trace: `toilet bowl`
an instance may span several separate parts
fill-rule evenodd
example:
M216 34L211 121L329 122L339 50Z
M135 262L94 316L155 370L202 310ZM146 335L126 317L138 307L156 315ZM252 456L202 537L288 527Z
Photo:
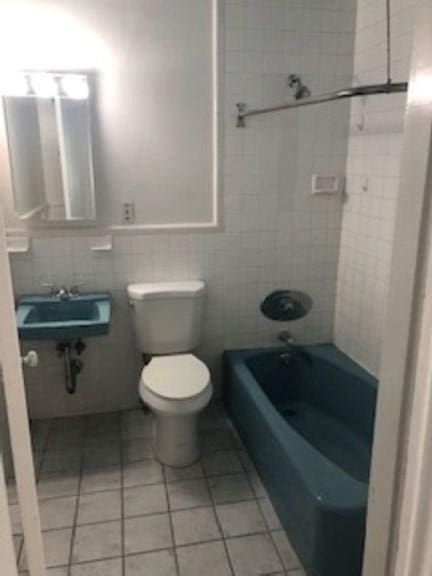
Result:
M155 415L153 437L153 447L156 458L163 463L172 466L178 467L192 465L199 457L200 453L198 437L198 415L210 401L213 391L208 367L192 354L177 355L156 357L144 368L140 379L139 390L141 398L149 407Z
M160 462L172 466L188 466L199 458L199 446L197 424L198 414L210 401L213 390L208 369L204 363L191 353L199 346L205 297L205 283L198 281L132 284L127 289L137 347L146 360L152 358L142 371L139 386L139 392L142 399L154 413L153 448L156 456Z

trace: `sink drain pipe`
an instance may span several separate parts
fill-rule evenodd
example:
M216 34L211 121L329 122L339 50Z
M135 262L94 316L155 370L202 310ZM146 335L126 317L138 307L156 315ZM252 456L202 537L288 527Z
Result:
M76 392L77 382L77 376L83 371L83 362L78 358L72 356L72 342L57 343L57 350L59 357L63 357L64 361L65 384L68 394L73 394ZM75 345L75 350L79 356L85 348L85 344L79 339Z

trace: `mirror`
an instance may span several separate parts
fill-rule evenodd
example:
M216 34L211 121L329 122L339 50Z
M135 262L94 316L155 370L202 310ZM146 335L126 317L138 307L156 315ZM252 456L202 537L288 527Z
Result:
M20 219L27 220L37 217L47 221L67 221L94 220L96 215L92 153L88 79L85 75L73 74L24 73L12 80L3 92L3 104L13 189L15 211Z

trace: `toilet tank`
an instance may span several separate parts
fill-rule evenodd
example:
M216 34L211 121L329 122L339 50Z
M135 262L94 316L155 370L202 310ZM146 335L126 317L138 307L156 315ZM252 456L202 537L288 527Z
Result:
M181 353L193 350L199 345L205 294L205 284L201 281L132 284L127 287L129 302L131 307L136 343L138 350L145 354L156 355Z

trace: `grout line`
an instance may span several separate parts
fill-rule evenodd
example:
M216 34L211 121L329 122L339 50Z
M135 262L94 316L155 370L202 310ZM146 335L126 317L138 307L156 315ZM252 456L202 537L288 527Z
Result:
M125 560L126 541L125 528L125 517L124 494L125 491L124 486L124 453L123 442L121 438L122 422L122 418L121 413L119 413L120 429L120 487L121 511L120 509L121 517L120 521L121 539L121 570L122 576L125 576L126 571Z
M79 471L78 476L79 476L78 483L78 492L76 502L76 506L74 518L74 523L72 527L71 539L70 544L70 548L69 559L67 571L67 576L71 576L72 566L73 553L76 530L78 521L79 508L80 500L80 492L83 475L84 467L85 451L86 450L82 449L81 454ZM84 417L84 430L83 437L85 438L87 434L88 417Z
M177 549L218 541L223 543L228 563L233 575L235 574L231 559L228 552L227 541L265 534L269 536L282 566L283 575L289 574L284 567L282 557L273 538L273 533L277 530L271 530L259 505L261 500L268 497L267 493L259 494L255 491L251 478L252 472L240 456L242 452L248 454L246 449L235 441L234 433L230 434L232 447L204 451L204 455L219 453L234 453L241 463L241 469L215 474L208 474L204 469L201 457L201 465L202 475L185 478L178 478L168 481L166 467L161 465L162 479L156 482L147 483L128 486L124 486L124 470L126 464L137 464L144 461L156 461L150 457L145 457L132 462L126 462L124 450L128 440L148 440L149 436L139 436L131 438L122 438L122 427L119 428L120 450L120 463L104 464L88 468L84 467L85 453L85 448L88 443L88 429L90 416L84 416L84 429L83 442L79 444L81 451L78 475L78 486L76 494L67 494L42 498L39 501L76 497L76 504L73 527L58 527L43 532L51 532L64 530L69 528L72 532L71 537L69 559L67 566L67 575L71 576L74 543L77 526L88 526L120 521L121 537L121 556L113 556L108 559L120 558L122 562L122 576L125 576L125 564L127 556L137 556L162 550L172 550L174 555L177 576L180 569L178 561ZM161 515L168 514L172 541L172 546L126 554L126 544L125 521L130 518ZM176 546L174 537L173 513L195 509L208 508L212 509L220 533L219 537ZM220 506L227 506L248 501L255 501L264 520L266 528L255 532L235 536L225 537L216 510ZM79 503L82 496L90 496L107 492L118 492L120 489L121 505L120 519L103 520L84 524L78 524ZM124 500L125 490L158 485L163 485L167 504L167 511L152 512L126 517ZM169 498L168 486L183 482L194 481L203 480L208 490L210 501L210 505L198 505L172 510ZM251 496L234 500L215 502L210 485L212 480L223 477L232 478L243 477L251 490ZM115 469L120 465L120 488L109 488L87 492L81 492L83 478L86 471ZM220 432L235 428L230 420L226 419L216 426L204 431L206 434ZM51 425L51 418L41 454L40 472L48 449L50 436L54 431ZM43 479L68 477L68 473L55 472L43 477ZM75 563L78 564L91 564L108 558L108 557ZM17 558L23 553L24 545L22 541ZM113 417L118 413L121 425L123 412L113 413ZM280 570L268 574L279 574ZM203 430L198 431L202 434Z
M80 528L82 527L97 526L109 523L119 523L122 519L118 517L116 518L102 520L81 524L77 524L59 527L43 530L43 533L51 533L60 531L69 530L75 527ZM209 508L213 509L217 506L225 506L234 505L238 503L251 502L257 501L254 499L253 499L230 502L226 504L212 504L196 506L186 508L171 510L171 513L184 512L191 510L203 509L204 508ZM163 516L169 514L170 511L164 511L147 513L131 516L124 517L124 520L129 520L154 516ZM270 530L267 528L252 533L230 536L227 538L230 539L246 536L250 534L257 534L267 532L277 532L283 529L281 528ZM197 543L202 543L221 538L212 538L209 540L198 541ZM16 536L23 536L22 532L13 535ZM182 544L177 546L178 547L186 546L186 544Z
M89 491L80 491L78 486L76 492L67 492L57 495L48 495L39 497L39 502L82 496L89 496L109 492L113 492L121 490L121 485L118 487L103 488ZM262 500L268 497L264 495L256 496L249 479L249 472L238 471L225 474L215 475L209 476L208 479L230 477L242 477L244 476L252 492L254 499ZM189 478L179 479L166 481L167 485L173 485L184 482L202 480L206 477L203 475ZM71 478L75 476L79 480L79 473L72 476L67 473L55 473L49 476L44 476L42 480L58 478ZM125 490L140 488L147 486L154 486L161 485L165 482L162 479L161 481L135 485L131 486L124 486ZM120 470L122 475L121 464L113 464L93 469L102 471L109 468ZM227 504L244 500L249 500L252 498L248 497L230 501L230 500L218 502L217 505L222 504ZM92 470L92 468L83 468L83 477L88 470ZM195 508L200 506L191 506ZM13 505L18 503L10 503Z
M21 559L21 554L23 554L24 548L24 537L23 535L19 535L21 536L21 541L19 545L18 549L16 553L16 560L17 568L19 567L19 563Z
M171 537L172 541L172 545L177 576L180 576L180 571L178 559L176 541L175 543L174 529L172 517L172 513L168 490L167 484L166 475L165 465L162 465L163 484L166 498L168 511L167 510L170 527Z
M233 565L231 560L226 542L221 523L220 522L216 511L216 507L210 485L209 478L205 475L204 479L206 483L209 494L210 499L212 506L213 513L215 517L218 528L220 532L225 552L229 567L233 576L235 573Z
M44 462L46 453L48 450L48 448L50 436L52 432L51 427L52 429L52 419L48 421L48 428L43 446L40 452L41 456L39 466L37 471L35 466L36 483L37 482L38 483L40 479L40 475L42 471L42 467Z

